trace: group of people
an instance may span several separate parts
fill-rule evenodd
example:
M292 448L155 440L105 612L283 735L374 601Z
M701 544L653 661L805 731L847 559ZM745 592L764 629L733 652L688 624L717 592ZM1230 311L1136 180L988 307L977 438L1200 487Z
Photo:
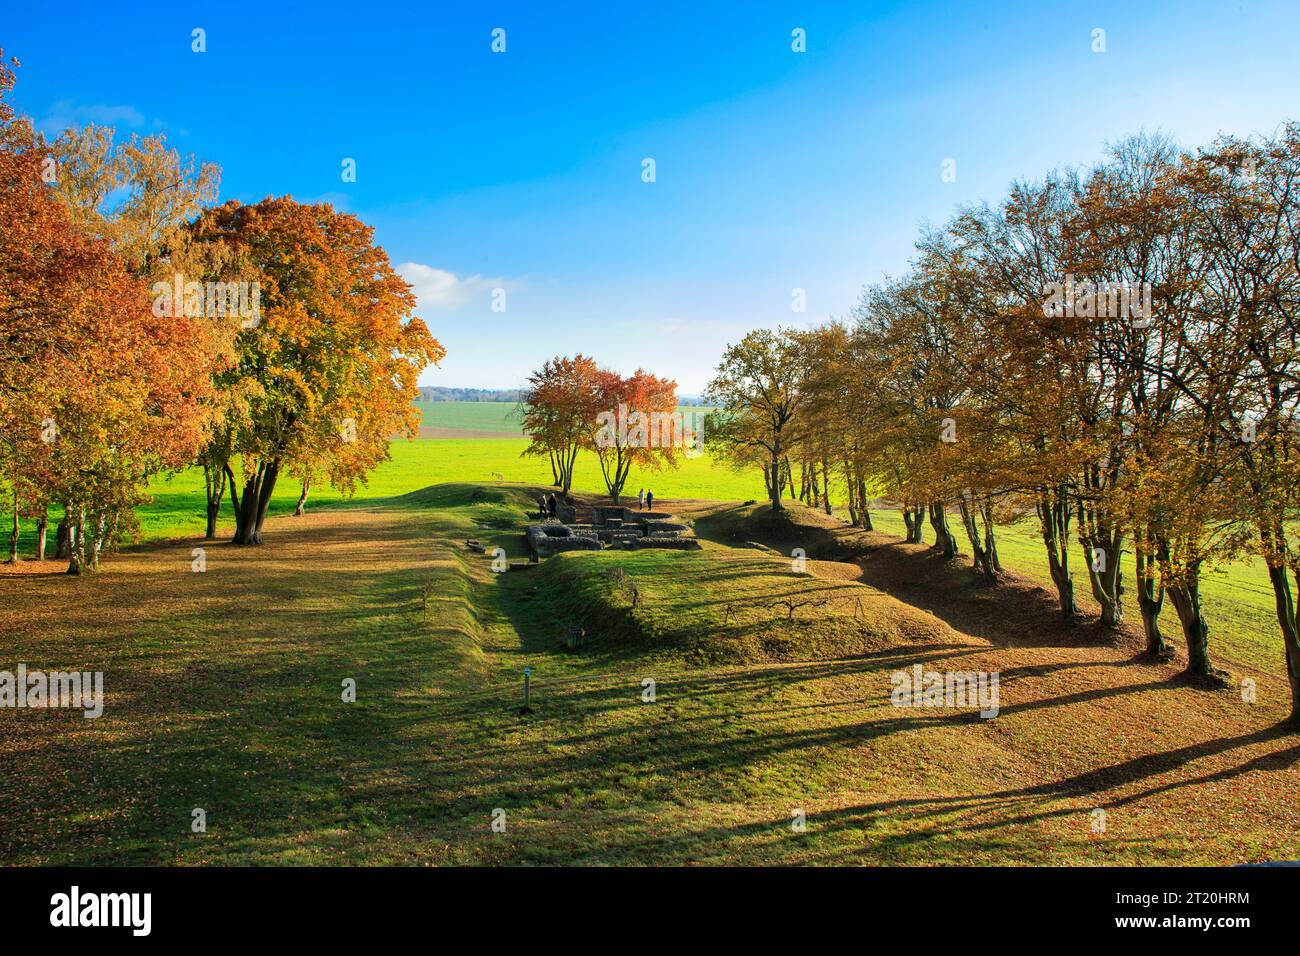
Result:
M554 492L543 496L539 499L539 516L544 517L549 516L554 518L557 514L558 503ZM654 495L652 491L641 488L638 492L638 510L653 510Z

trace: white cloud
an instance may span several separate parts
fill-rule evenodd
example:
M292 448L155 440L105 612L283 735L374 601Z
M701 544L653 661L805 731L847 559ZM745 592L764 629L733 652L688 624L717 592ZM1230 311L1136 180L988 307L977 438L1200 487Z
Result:
M48 133L55 133L67 127L90 123L111 126L141 127L146 119L136 108L125 105L113 106L104 104L78 105L69 100L61 100L51 105L45 116L38 125L41 130Z
M496 288L509 289L508 283L502 278L491 278L478 274L460 277L450 271L414 262L408 262L397 265L397 271L412 287L421 309L442 312L452 312L466 306L480 306L484 309L490 308L492 292Z

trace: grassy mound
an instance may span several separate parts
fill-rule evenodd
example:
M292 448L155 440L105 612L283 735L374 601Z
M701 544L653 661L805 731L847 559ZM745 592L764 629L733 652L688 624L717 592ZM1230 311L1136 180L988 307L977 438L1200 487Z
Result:
M833 561L853 560L874 544L874 536L847 526L843 520L797 502L787 502L783 511L774 512L768 503L729 505L703 514L696 520L696 532L699 536L735 546L760 544L788 554L795 547L803 548L809 558Z
M584 645L591 650L659 653L700 664L830 659L856 656L901 643L952 643L954 634L935 618L811 561L805 574L794 571L790 559L767 552L735 549L709 544L700 552L617 552L560 554L544 563L537 573L533 606L541 621L551 621L558 640L568 625L579 625L585 630Z

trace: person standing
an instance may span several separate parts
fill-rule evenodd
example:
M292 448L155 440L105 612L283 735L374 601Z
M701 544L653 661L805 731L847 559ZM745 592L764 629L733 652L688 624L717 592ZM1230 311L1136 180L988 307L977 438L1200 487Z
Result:
M648 510L653 511L653 506L654 496L652 491L646 491L646 501Z
M548 509L550 517L555 517L557 513L557 500L553 492L551 493L548 502Z
M644 489L638 490L638 510L644 510L645 504L645 493Z

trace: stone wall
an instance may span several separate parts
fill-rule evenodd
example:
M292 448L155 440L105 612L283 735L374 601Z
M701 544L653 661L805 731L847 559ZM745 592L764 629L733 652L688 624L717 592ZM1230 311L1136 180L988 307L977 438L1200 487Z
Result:
M528 525L526 533L530 549L538 559L563 551L580 550L600 550L604 545L621 550L637 550L647 548L662 548L676 550L697 550L701 547L689 526L676 521L674 515L659 511L648 511L618 506L595 506L591 525L575 524L576 510L564 505L559 510L560 521L549 519L540 524Z

